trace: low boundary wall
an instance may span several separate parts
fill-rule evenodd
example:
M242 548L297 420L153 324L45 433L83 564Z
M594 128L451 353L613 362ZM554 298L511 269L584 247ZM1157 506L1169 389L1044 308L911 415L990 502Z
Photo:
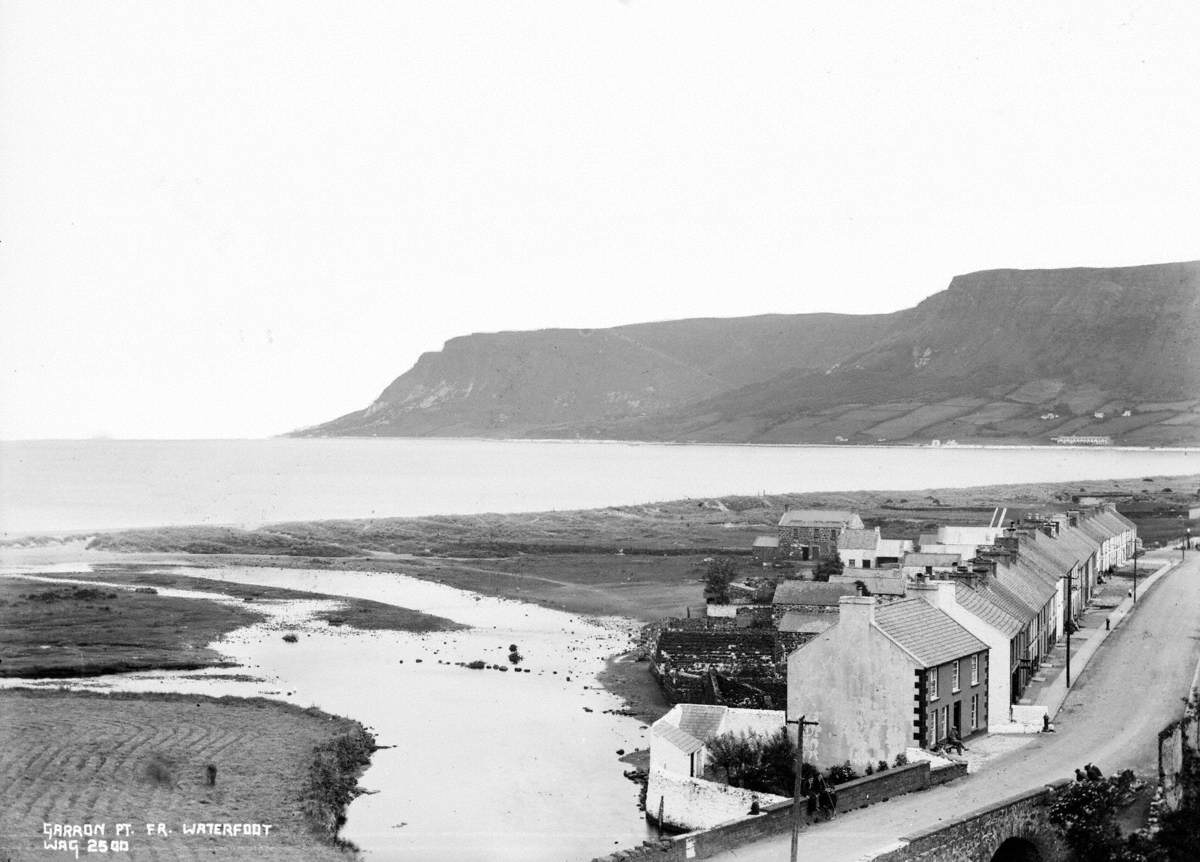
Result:
M598 858L593 862L641 862L646 859L670 862L707 858L721 852L791 830L792 802L788 801L763 807L761 814L742 818L704 830L646 842L639 847L623 850ZM836 787L838 811L844 811L864 807L897 796L945 783L966 774L966 763L956 763L931 769L928 761L921 761L847 782ZM808 826L813 820L805 812L803 825Z
M945 822L941 825L902 837L893 848L865 858L875 862L988 862L1001 844L1009 838L1018 837L1035 846L1043 859L1066 858L1066 847L1048 820L1048 804L1055 791L1071 782L1065 780L1029 791Z

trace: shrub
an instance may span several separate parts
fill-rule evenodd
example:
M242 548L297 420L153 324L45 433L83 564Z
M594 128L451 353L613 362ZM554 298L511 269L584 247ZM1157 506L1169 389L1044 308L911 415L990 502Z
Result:
M886 760L880 759L878 762L876 769L877 772L883 772L888 770L889 766Z
M827 775L830 784L835 785L841 784L855 779L859 777L858 773L854 769L848 761L832 767L828 770Z
M327 839L337 843L337 833L345 821L345 807L358 795L357 776L368 763L374 747L374 737L360 726L315 748L307 780L301 795L301 806L313 829Z
M481 660L474 660L466 664L466 668L477 670L486 668L486 663Z
M293 633L289 633L284 635L282 639L286 642L290 643L294 643L298 642L298 636Z
M900 767L908 765L908 759L906 753L901 752L895 757L893 765L896 767Z
M737 734L729 733L718 735L708 745L710 760L714 773L724 772L726 783L732 786L789 797L794 793L795 779L794 765L795 747L782 727L777 733L764 736L754 732ZM805 764L806 777L815 773L811 766Z

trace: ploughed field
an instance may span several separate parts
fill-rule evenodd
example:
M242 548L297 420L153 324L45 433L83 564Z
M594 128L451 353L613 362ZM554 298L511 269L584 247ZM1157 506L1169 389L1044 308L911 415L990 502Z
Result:
M0 858L18 860L75 857L65 845L46 850L48 840L78 841L82 857L89 839L71 828L104 823L104 834L91 839L128 842L105 857L156 860L345 860L349 854L335 842L331 828L340 812L337 799L349 795L374 741L356 722L268 700L171 695L123 695L13 689L0 692L0 785L6 789L0 812ZM220 824L203 831L246 832L250 835L184 833L196 824ZM46 824L63 826L61 838L45 835ZM131 824L127 834L117 834L117 824ZM216 767L215 782L209 784L209 766Z

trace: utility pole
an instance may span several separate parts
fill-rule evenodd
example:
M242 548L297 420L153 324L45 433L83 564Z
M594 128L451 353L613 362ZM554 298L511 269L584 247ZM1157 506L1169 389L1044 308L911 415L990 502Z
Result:
M786 720L786 724L797 724L797 742L795 764L795 776L792 818L791 846L790 851L790 862L797 862L800 827L803 819L802 801L805 796L805 789L803 775L804 760L803 755L803 743L805 726L819 726L819 722L806 720L806 715L802 715L798 721Z
M1138 552L1135 546L1133 553L1134 564L1133 573L1133 591L1132 589L1133 604L1136 604L1137 600L1137 587L1138 565Z
M1068 580L1066 630L1066 663L1065 667L1066 681L1066 686L1069 690L1071 683L1071 635L1074 625L1072 610L1073 570L1068 570Z

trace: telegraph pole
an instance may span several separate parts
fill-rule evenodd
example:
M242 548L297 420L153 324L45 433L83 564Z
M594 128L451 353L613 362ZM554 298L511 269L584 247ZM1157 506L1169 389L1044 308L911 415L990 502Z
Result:
M1132 589L1133 604L1136 604L1137 600L1137 587L1138 565L1138 553L1136 545L1133 552L1134 565L1133 572L1133 591Z
M793 799L790 862L797 862L799 835L801 825L803 818L802 801L805 795L804 790L803 767L804 763L803 750L804 729L808 726L818 727L819 722L806 720L806 715L802 715L798 721L786 720L786 724L796 724L798 728L795 764L795 772L794 795Z
M1068 570L1068 577L1067 608L1067 615L1065 627L1066 631L1066 663L1065 667L1066 679L1066 686L1069 690L1071 683L1071 635L1074 625L1072 611L1073 570Z

